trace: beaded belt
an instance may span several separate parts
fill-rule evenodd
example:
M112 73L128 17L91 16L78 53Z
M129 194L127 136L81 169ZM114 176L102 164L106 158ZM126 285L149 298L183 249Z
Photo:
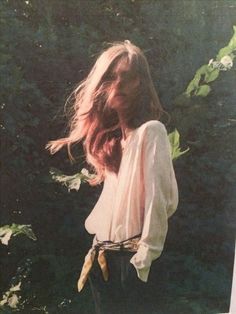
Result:
M93 264L96 254L97 252L97 257L98 263L101 269L104 280L107 281L109 276L106 258L105 255L105 251L107 250L118 251L123 251L136 252L138 248L138 243L140 239L140 234L120 242L104 241L100 241L96 239L96 241L85 257L84 263L78 281L77 285L79 293L82 290L87 280L88 276Z

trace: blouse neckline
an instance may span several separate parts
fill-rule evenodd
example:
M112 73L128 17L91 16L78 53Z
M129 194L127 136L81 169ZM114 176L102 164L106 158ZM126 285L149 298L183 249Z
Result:
M137 129L137 128L135 129L130 129L127 133L126 139L124 141L123 137L120 142L121 144L122 151L124 152L129 143L131 138L133 134Z

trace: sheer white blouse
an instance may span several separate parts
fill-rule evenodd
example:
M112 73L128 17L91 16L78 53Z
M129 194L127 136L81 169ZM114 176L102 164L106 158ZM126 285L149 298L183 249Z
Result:
M178 201L178 190L172 162L170 145L167 133L164 125L160 122L156 120L152 120L143 124L139 127L129 133L125 141L122 141L123 147L123 153L120 168L118 174L107 171L102 192L95 206L85 222L85 227L88 232L92 234L96 234L97 239L102 240L110 240L116 242L123 241L136 235L141 234L138 251L133 256L130 261L136 269L138 277L143 281L147 281L152 261L159 257L163 249L168 227L168 218L173 214L177 207Z

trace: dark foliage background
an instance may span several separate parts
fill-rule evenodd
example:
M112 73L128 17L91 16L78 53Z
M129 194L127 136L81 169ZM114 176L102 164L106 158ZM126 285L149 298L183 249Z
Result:
M144 50L149 61L154 81L163 104L173 117L169 128L177 127L180 133L183 147L190 147L190 151L175 162L175 167L180 193L179 209L170 221L169 232L164 252L160 260L160 272L157 276L157 293L162 295L162 301L157 313L169 314L176 313L211 313L228 312L230 295L234 247L235 213L235 127L236 67L223 73L211 84L212 92L205 98L193 97L187 102L180 102L178 97L185 89L199 67L215 57L219 50L226 45L233 34L233 27L236 23L236 4L234 0L223 1L173 0L162 1L110 0L86 1L78 0L62 1L30 0L26 1L2 0L0 4L0 20L1 26L0 57L2 134L1 155L3 166L1 174L1 226L7 224L31 224L38 240L34 242L22 236L17 237L7 246L1 246L0 292L2 296L12 285L22 282L21 289L18 294L21 298L16 309L5 306L0 311L7 314L16 311L23 313L94 313L88 286L79 296L76 289L76 284L85 253L90 246L91 238L84 230L84 220L99 197L102 186L92 188L83 184L78 192L74 191L68 192L66 188L50 180L49 167L56 167L68 174L76 173L86 166L80 145L76 150L80 157L78 163L71 165L65 150L52 157L43 149L47 141L65 135L66 121L63 111L65 101L75 85L86 76L97 55L107 42L129 39Z

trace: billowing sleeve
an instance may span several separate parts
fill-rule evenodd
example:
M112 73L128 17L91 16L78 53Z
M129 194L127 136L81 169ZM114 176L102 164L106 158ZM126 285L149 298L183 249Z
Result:
M143 172L145 204L144 215L144 220L142 232L137 253L132 258L130 261L136 269L139 278L145 282L147 281L152 261L158 258L162 252L168 228L168 219L176 210L178 202L178 190L174 171L171 156L171 149L166 129L162 123L158 121L152 121L148 125L145 130L143 142Z

